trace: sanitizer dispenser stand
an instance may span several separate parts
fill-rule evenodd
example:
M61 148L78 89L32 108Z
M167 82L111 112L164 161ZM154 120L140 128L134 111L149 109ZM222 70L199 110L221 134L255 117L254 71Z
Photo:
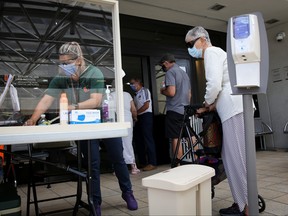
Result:
M268 81L269 63L267 36L263 18L260 13L246 14L232 17L229 19L227 33L227 58L230 81L233 94L243 94L244 123L245 131L246 159L247 178L248 190L248 197L249 215L259 215L258 198L256 167L256 153L255 144L253 107L252 96L253 94L266 93L267 85Z

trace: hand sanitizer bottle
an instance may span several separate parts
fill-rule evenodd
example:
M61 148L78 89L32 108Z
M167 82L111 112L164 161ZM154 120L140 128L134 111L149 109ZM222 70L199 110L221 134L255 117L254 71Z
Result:
M111 85L106 85L105 96L102 106L102 122L113 122L114 120L113 116L113 112L111 110L111 98L110 91L109 87L111 87Z

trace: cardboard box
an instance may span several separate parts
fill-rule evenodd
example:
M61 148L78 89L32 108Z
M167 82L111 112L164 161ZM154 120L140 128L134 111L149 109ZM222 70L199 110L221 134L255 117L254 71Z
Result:
M72 124L97 124L101 122L101 114L100 110L94 109L92 110L72 110L69 114L69 123Z

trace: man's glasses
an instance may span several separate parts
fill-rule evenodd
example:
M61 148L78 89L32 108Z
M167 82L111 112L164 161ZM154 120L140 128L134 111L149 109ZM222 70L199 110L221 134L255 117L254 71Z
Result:
M186 43L186 46L189 48L193 48L198 39L202 38L200 37L196 38L196 39Z

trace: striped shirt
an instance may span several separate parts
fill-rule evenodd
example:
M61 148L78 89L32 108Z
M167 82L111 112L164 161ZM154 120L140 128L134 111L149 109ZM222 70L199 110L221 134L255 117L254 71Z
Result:
M149 104L149 108L147 109L143 112L137 115L140 115L144 113L151 112L152 112L152 105L151 94L149 90L150 89L148 89L144 87L142 87L137 93L136 91L136 95L134 97L134 102L137 110L138 110L143 106L145 102L149 101L150 102Z

